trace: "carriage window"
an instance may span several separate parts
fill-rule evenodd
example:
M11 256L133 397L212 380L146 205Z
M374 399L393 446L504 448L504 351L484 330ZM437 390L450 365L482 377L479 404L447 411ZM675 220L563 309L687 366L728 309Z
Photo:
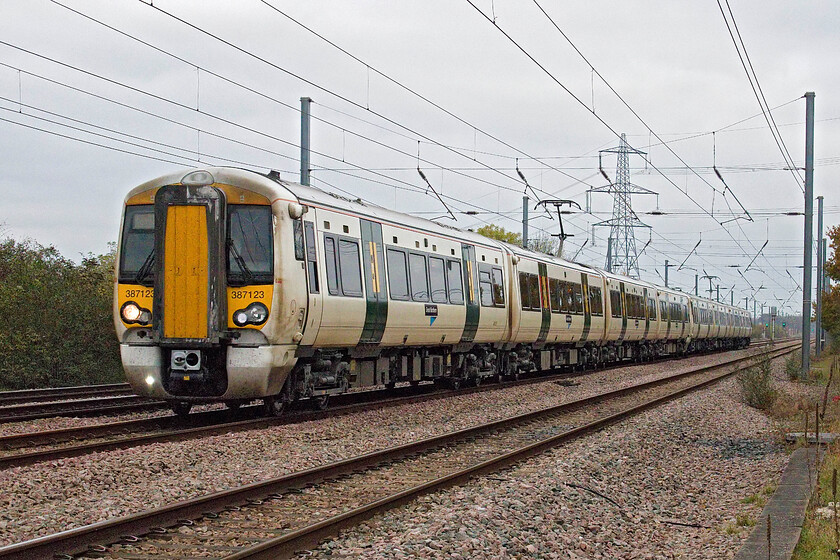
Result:
M316 240L314 230L314 222L304 222L305 230L306 258L309 283L309 288L311 293L319 293L319 283L317 265L317 261Z
M429 272L432 302L439 303L447 303L446 282L444 268L444 262L441 258L429 257Z
M530 309L531 306L530 301L528 283L528 274L523 272L519 272L519 277L521 305L522 309Z
M602 289L599 287L590 286L589 289L590 311L592 315L597 316L603 316L603 303L601 297Z
M125 210L125 216L120 255L120 282L145 284L150 285L154 278L154 234L155 224L154 205L128 205Z
M550 278L549 281L550 307L553 313L560 313L560 281L554 278Z
M503 278L503 274L500 268L492 267L492 274L493 302L496 307L504 307L505 303Z
M573 292L573 285L569 282L561 282L563 298L562 303L562 310L566 313L575 313L575 308Z
M341 283L343 295L355 297L362 297L361 268L360 262L359 247L356 242L339 239L339 259Z
M573 302L574 306L573 308L574 312L580 314L584 313L582 289L580 284L572 283Z
M528 274L529 296L532 310L541 310L542 308L540 294L539 276L535 274Z
M327 273L328 290L331 295L338 295L339 291L336 258L335 240L330 237L325 237L325 261Z
M388 248L387 253L388 281L391 298L397 300L406 300L410 299L409 294L407 270L405 254L401 251Z
M409 267L412 296L413 301L429 302L427 270L426 260L423 255L411 253L409 256Z
M266 205L228 205L227 273L229 285L245 285L273 283L273 245L272 241L273 221L271 207ZM302 257L302 230L301 233L301 259Z
M611 313L612 317L616 317L617 318L622 316L621 308L621 304L620 293L618 290L610 290L610 295Z
M493 306L493 295L492 293L493 289L491 275L488 270L479 270L479 277L480 299L482 306Z
M449 260L451 261L447 261L447 282L448 284L450 303L460 305L464 303L463 293L461 267L461 263Z
M305 259L304 238L304 233L302 220L297 219L293 221L293 235L295 256L296 260L302 261Z

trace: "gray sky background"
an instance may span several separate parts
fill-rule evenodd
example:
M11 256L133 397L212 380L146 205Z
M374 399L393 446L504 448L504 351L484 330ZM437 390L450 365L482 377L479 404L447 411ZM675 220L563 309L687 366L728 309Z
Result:
M4 0L0 5L0 230L8 236L55 246L67 257L103 252L116 239L122 198L132 186L182 167L214 164L280 170L288 180L298 180L299 97L313 97L313 183L331 191L336 188L399 211L434 217L446 213L415 171L418 164L458 216L457 227L474 228L490 222L519 232L523 185L515 173L516 161L540 197L572 198L585 207L585 190L606 183L598 170L598 151L619 144L613 131L626 134L631 145L648 153L649 162L632 157L632 182L659 193L660 216L645 214L657 208L657 197L637 196L632 202L641 219L653 227L651 241L639 261L643 278L660 284L665 258L679 265L702 238L682 270L670 269L671 284L693 291L695 270L719 276L722 295L734 285L736 302L763 285L757 300L801 311L802 217L782 214L803 209L801 182L785 166L744 72L716 1L540 2L564 33L640 117L696 172L687 170L593 73L532 0L473 1L583 103L579 102L534 63L465 0L410 2L267 1L363 61L355 61L258 0L236 2L155 0L153 7L139 0ZM838 224L840 107L836 66L840 49L840 6L835 2L729 1L767 101L795 163L804 167L804 92L816 91L815 194L826 196L826 225ZM613 204L608 195L595 194L591 214L564 216L570 255L589 239L576 260L603 267L608 229L591 239L591 223L608 218ZM380 70L471 124L464 124L381 77ZM756 221L726 221L743 212L712 171L713 164ZM535 217L531 233L558 232L557 222ZM83 16L89 16L165 51L157 51ZM224 44L161 11L163 10L230 43ZM614 178L615 157L604 156L603 167ZM640 251L651 235L639 229L637 245ZM743 271L767 239L769 243L749 270ZM488 132L520 152L484 135Z

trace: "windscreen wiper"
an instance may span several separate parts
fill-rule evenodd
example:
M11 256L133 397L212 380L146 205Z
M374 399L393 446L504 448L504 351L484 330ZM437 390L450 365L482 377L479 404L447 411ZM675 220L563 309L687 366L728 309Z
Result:
M236 248L232 239L228 239L228 247L235 261L243 274L243 284L250 284L253 280L253 274L250 270L245 261Z
M147 256L137 273L135 277L135 282L144 286L143 282L150 273L155 260L155 249L153 248Z

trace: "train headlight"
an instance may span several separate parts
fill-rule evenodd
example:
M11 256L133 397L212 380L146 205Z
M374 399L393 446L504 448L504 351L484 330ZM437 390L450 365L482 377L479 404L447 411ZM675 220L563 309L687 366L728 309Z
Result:
M141 307L133 301L129 301L123 305L120 311L121 316L124 322L128 324L136 323L139 324L149 324L151 321L151 312L148 310Z
M233 320L234 324L240 327L248 325L260 325L266 322L269 313L267 308L264 304L257 302L251 304L245 309L235 311L233 315Z
M122 308L122 315L124 319L128 322L134 322L138 320L141 314L141 309L135 304L130 302L125 304Z

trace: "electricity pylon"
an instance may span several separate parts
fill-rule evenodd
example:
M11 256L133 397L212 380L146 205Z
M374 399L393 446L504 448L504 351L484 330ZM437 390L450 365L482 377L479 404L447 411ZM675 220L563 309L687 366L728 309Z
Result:
M653 191L630 183L629 154L645 155L645 152L632 148L627 144L626 135L622 133L619 147L599 151L599 167L605 178L610 181L600 164L602 153L617 153L616 180L605 186L589 189L588 193L597 192L612 194L614 199L612 218L592 225L602 227L610 227L605 268L606 270L638 279L639 275L638 258L634 228L650 228L648 224L643 223L632 209L631 194L658 194Z

